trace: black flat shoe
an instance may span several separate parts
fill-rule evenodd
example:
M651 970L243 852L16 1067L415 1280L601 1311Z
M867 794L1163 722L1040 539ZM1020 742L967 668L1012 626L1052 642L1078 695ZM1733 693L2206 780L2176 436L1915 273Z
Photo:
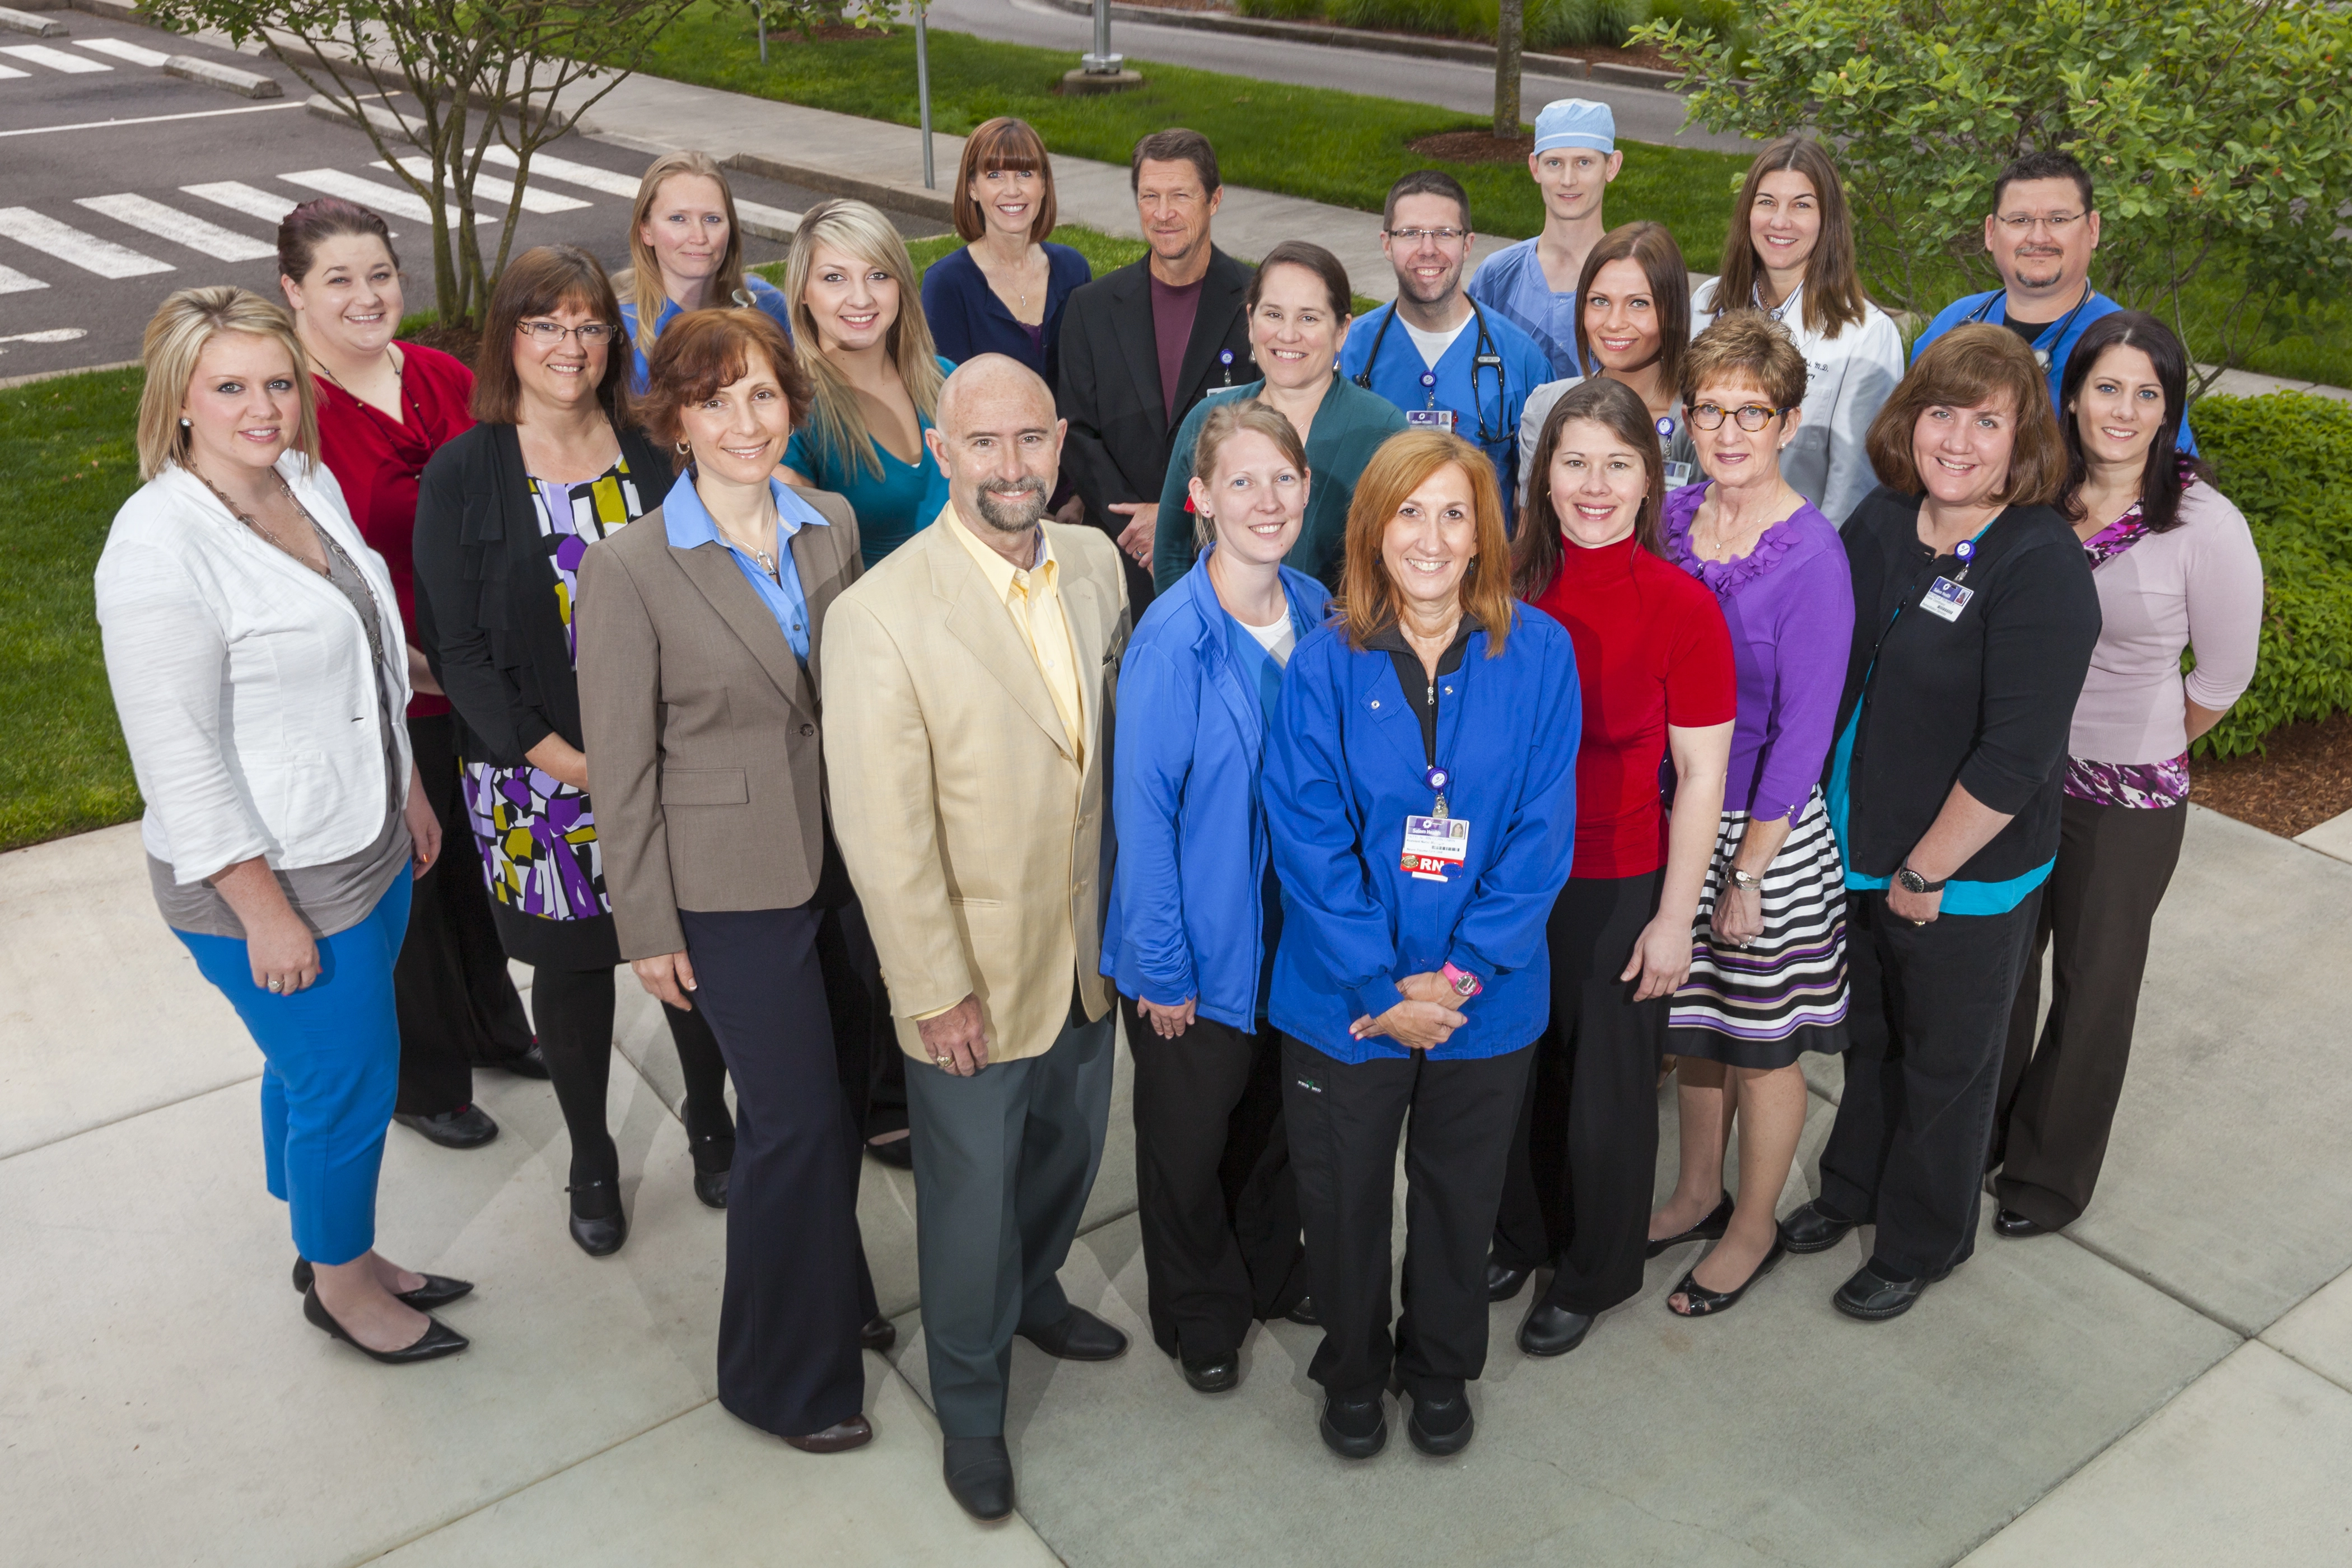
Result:
M1654 1259L1671 1248L1694 1240L1720 1240L1727 1232L1734 1209L1734 1202L1730 1194L1724 1193L1715 1209L1695 1226L1673 1237L1649 1240L1645 1246L1645 1259Z
M470 1293L474 1289L472 1282L427 1273L423 1275L425 1284L415 1290L394 1293L395 1299L416 1310L426 1310L452 1302ZM313 1288L314 1271L310 1263L298 1255L292 1269L292 1285L299 1293L307 1293Z
M2020 1238L2047 1234L2048 1229L2020 1212L2004 1207L1998 1210L1993 1225L1996 1234L2006 1238Z
M1179 1356L1180 1366L1185 1382L1196 1391L1207 1394L1227 1393L1236 1387L1242 1378L1237 1351L1229 1351L1205 1359Z
M723 1210L728 1206L730 1175L734 1145L733 1134L690 1138L689 1152L694 1163L693 1188L698 1200L709 1209ZM718 1158L722 1148L727 1158Z
M415 1131L436 1144L454 1150L468 1150L480 1147L498 1138L499 1125L481 1108L468 1104L437 1115L425 1116L395 1112L393 1121Z
M550 1079L550 1072L540 1045L535 1037L530 1049L521 1055L494 1059L479 1063L480 1067L504 1071L516 1077L544 1081Z
M1571 1352L1582 1342L1595 1321L1595 1315L1577 1312L1539 1300L1529 1311L1517 1333L1518 1348L1530 1356L1551 1357Z
M1949 1270L1929 1277L1919 1277L1899 1281L1885 1278L1867 1263L1845 1281L1832 1297L1832 1305L1844 1315L1866 1321L1885 1321L1900 1316L1911 1309L1928 1286L1948 1276Z
M878 1315L862 1326L859 1331L859 1342L862 1350L878 1352L887 1352L895 1343L897 1335L895 1325L888 1317Z
M430 1317L424 1333L409 1345L394 1351L377 1351L359 1342L329 1313L313 1288L304 1292L303 1316L316 1327L381 1363L403 1365L443 1357L467 1349L470 1342Z
M861 1414L816 1433L803 1436L785 1436L782 1439L786 1445L801 1451L820 1455L842 1452L866 1446L873 1439L873 1430L867 1419Z
M1837 1214L1817 1199L1800 1207L1777 1224L1781 1241L1790 1254L1810 1254L1826 1250L1838 1243L1860 1223Z
M1414 1396L1408 1424L1408 1437L1414 1448L1432 1457L1450 1457L1466 1448L1475 1432L1475 1420L1465 1392L1459 1390L1444 1397Z
M911 1136L881 1142L868 1142L864 1144L865 1153L878 1163L897 1169L912 1171Z
M578 1246L591 1257L604 1257L618 1251L627 1238L628 1220L618 1196L616 1181L601 1180L568 1186L565 1191L572 1195L569 1223L570 1235ZM582 1197L588 1196L593 1206L611 1205L609 1214L583 1214Z
M1319 1317L1317 1311L1313 1297L1308 1295L1303 1297L1287 1311L1283 1315L1286 1321L1307 1326L1319 1326Z
M1515 1299L1534 1273L1533 1268L1515 1268L1489 1262L1486 1273L1486 1288L1490 1302L1500 1302Z
M1328 1394L1318 1426L1322 1439L1334 1453L1349 1459L1369 1459L1383 1450L1388 1434L1381 1395L1377 1390L1369 1395L1347 1400Z
M1010 1517L1015 1507L1015 1482L1006 1445L1001 1436L945 1438L942 1472L947 1489L962 1509L974 1519L990 1523Z
M1055 1358L1084 1362L1107 1362L1122 1356L1129 1348L1129 1338L1120 1331L1085 1310L1074 1306L1061 1321L1043 1330L1019 1331L1041 1351Z
M1776 1235L1773 1245L1748 1279L1729 1291L1716 1292L1696 1285L1695 1268L1686 1273L1669 1297L1668 1310L1686 1318L1702 1317L1727 1310L1737 1303L1755 1282L1772 1270L1787 1255L1788 1249L1784 1239ZM1677 1310L1671 1305L1673 1293L1685 1294L1687 1303L1686 1309Z

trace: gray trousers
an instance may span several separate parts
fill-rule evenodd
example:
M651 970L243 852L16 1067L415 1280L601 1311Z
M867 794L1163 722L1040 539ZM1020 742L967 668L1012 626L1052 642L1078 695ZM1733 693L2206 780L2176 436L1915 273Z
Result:
M1071 1310L1055 1273L1066 1259L1100 1164L1107 1130L1117 1031L1117 1010L1090 1024L1075 1009L1050 1049L1041 1057L990 1065L968 1079L909 1059L907 1075L918 1205L918 1248L923 1324L934 1407L945 1437L999 1436L1003 1427L1012 1341L1019 1331L1050 1328Z

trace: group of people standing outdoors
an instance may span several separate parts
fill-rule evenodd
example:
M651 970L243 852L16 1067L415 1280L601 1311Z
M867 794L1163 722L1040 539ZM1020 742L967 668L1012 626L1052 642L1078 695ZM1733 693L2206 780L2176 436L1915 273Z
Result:
M952 253L919 277L887 216L844 199L804 215L778 288L749 274L725 174L699 153L665 155L645 175L619 279L573 247L528 250L498 279L472 366L396 337L402 278L382 218L331 197L290 211L278 236L283 304L231 287L181 290L148 328L139 491L120 512L98 571L98 605L162 913L260 1045L268 1188L289 1205L305 1316L383 1363L465 1348L433 1312L473 1289L374 1252L376 1181L389 1121L459 1148L497 1135L469 1089L477 1066L550 1079L570 1132L569 1230L600 1258L629 1231L605 1103L620 963L657 999L680 1061L694 1191L729 1216L718 1387L728 1409L808 1452L867 1442L861 1350L888 1347L855 1216L860 1155L912 1165L927 1354L949 1490L983 1520L1015 1506L1003 1426L1014 1338L1063 1360L1112 1360L1129 1342L1057 1282L1103 1155L1118 1040L1130 1051L1148 1329L1193 1389L1231 1390L1254 1321L1318 1323L1322 1439L1353 1459L1382 1449L1393 1390L1424 1453L1467 1446L1492 1303L1532 1292L1516 1340L1533 1357L1573 1352L1663 1253L1707 1241L1663 1303L1691 1319L1727 1310L1784 1258L1875 1228L1833 1304L1861 1321L1892 1319L1971 1255L1988 1181L2005 1237L2063 1228L2090 1203L2125 1071L2151 923L2182 843L2188 750L2252 679L2263 580L2246 525L2194 453L2179 339L2090 287L2098 224L2090 176L2064 153L2034 153L1998 174L1983 236L2004 288L1955 303L1914 346L1865 295L1832 156L1798 137L1765 147L1738 194L1718 273L1696 287L1666 227L1602 217L1623 156L1605 105L1547 105L1528 163L1545 226L1476 267L1468 195L1434 169L1398 180L1381 218L1396 299L1358 321L1347 271L1324 247L1289 240L1246 267L1212 243L1222 184L1208 141L1181 129L1145 137L1130 165L1146 258L1101 279L1060 245L1047 150L1020 121L991 121L965 141ZM1780 1212L1809 1106L1805 1053L1845 1058L1815 1199ZM1659 1091L1675 1080L1680 1170L1658 1199ZM1390 1249L1400 1143L1408 1219L1400 1310ZM507 959L531 967L528 1018Z

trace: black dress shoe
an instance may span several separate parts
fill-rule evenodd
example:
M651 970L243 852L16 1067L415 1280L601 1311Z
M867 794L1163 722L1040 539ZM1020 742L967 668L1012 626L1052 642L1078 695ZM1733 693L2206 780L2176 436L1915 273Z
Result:
M1043 1330L1022 1330L1020 1334L1047 1354L1061 1359L1086 1362L1103 1362L1117 1359L1129 1349L1129 1338L1120 1331L1085 1310L1073 1306L1061 1321Z
M912 1171L912 1140L909 1136L881 1142L868 1142L864 1144L865 1153L880 1163L898 1169Z
M1014 1479L1008 1451L1002 1436L950 1438L944 1439L943 1477L948 1491L968 1514L980 1521L992 1522L1010 1517L1015 1507Z
M1515 1299L1534 1273L1533 1268L1514 1268L1489 1261L1486 1272L1486 1288L1490 1302L1499 1302Z
M1832 1296L1832 1306L1848 1316L1865 1321L1884 1321L1902 1315L1912 1307L1928 1286L1948 1276L1949 1270L1935 1275L1894 1281L1876 1270L1874 1259L1850 1277Z
M1284 1316L1286 1321L1307 1326L1319 1326L1319 1317L1317 1311L1313 1297L1309 1295L1302 1297Z
M1381 1391L1375 1390L1369 1394L1347 1400L1328 1394L1318 1426L1325 1445L1340 1457L1351 1459L1369 1459L1383 1450L1388 1434Z
M468 1104L437 1115L426 1116L395 1112L393 1121L411 1129L439 1146L458 1150L470 1150L486 1144L499 1135L499 1124L481 1108Z
M1843 1216L1818 1199L1805 1205L1777 1223L1780 1238L1789 1252L1803 1255L1820 1252L1833 1247L1861 1222Z
M1435 1457L1446 1457L1460 1453L1471 1441L1475 1425L1465 1392L1458 1389L1445 1396L1413 1395L1407 1436L1417 1451Z
M303 1305L304 1317L315 1326L380 1363L400 1366L446 1356L466 1349L470 1342L428 1316L425 1332L409 1345L394 1351L378 1351L358 1342L328 1311L313 1288L305 1291Z
M1996 1235L2010 1238L2020 1238L2046 1234L2048 1228L2040 1225L2021 1212L2003 1207L1998 1210L1993 1226Z
M522 1054L482 1062L478 1066L501 1070L520 1078L541 1080L549 1080L550 1072L540 1045L535 1037L530 1048Z
M1582 1342L1595 1321L1595 1314L1577 1312L1540 1300L1530 1310L1517 1331L1517 1345L1528 1355L1541 1357L1558 1356L1573 1351Z
M1212 1394L1229 1392L1237 1386L1241 1379L1238 1351L1229 1351L1206 1358L1199 1359L1180 1355L1179 1359L1182 1375L1189 1385L1198 1392Z
M897 1332L895 1325L887 1316L878 1315L860 1327L859 1342L862 1350L878 1352L886 1352L895 1344Z
M1749 1288L1776 1267L1788 1254L1785 1240L1776 1234L1773 1245L1748 1279L1728 1291L1711 1291L1695 1283L1695 1269L1686 1273L1675 1289L1685 1297L1686 1308L1678 1310L1672 1306L1672 1292L1669 1297L1668 1309L1685 1318L1702 1317L1723 1311L1737 1304Z
M697 1199L709 1208L724 1210L728 1205L730 1174L734 1147L733 1134L690 1138L689 1150L694 1164L693 1186Z
M569 1228L573 1241L591 1257L605 1257L618 1251L626 1239L629 1221L619 1200L616 1181L600 1180L566 1187L572 1197Z
M1727 1232L1735 1206L1731 1195L1725 1192L1715 1209L1692 1227L1672 1237L1649 1240L1645 1246L1645 1259L1653 1259L1673 1247L1696 1240L1720 1240Z
M394 1293L395 1299L415 1309L425 1310L447 1304L470 1293L474 1288L472 1282L427 1273L423 1275L425 1283L415 1290ZM299 1294L311 1290L315 1273L310 1261L298 1256L292 1268L292 1285Z
M829 1454L845 1451L865 1446L872 1440L873 1431L868 1420L861 1414L814 1434L803 1436L785 1436L781 1439L787 1445L798 1450L814 1454Z

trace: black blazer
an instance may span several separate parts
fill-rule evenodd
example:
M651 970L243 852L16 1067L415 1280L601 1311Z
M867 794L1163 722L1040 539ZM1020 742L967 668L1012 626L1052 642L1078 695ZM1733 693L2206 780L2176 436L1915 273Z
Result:
M1163 400L1147 258L1076 289L1066 307L1059 344L1058 414L1069 422L1063 457L1064 470L1085 502L1087 521L1116 540L1129 521L1106 510L1113 502L1159 501L1171 456L1171 437L1194 405L1213 388L1255 381L1244 303L1255 270L1213 247L1181 374L1172 419ZM1142 590L1137 593L1133 563L1129 561L1130 596L1139 614L1150 596L1149 572L1141 573ZM1230 364L1218 357L1229 350Z
M496 766L520 767L529 751L552 732L584 752L578 687L556 598L557 578L543 542L515 426L479 424L440 447L423 471L413 544L417 642L457 713L461 756ZM673 481L667 455L639 431L623 429L619 446L646 510L657 507Z

